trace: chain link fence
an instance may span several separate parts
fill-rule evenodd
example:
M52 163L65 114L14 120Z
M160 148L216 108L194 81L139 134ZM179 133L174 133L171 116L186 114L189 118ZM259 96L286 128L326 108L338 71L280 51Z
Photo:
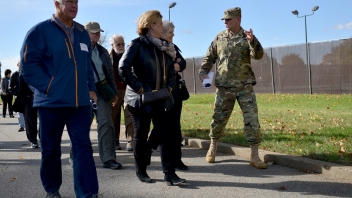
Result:
M252 67L258 83L253 88L258 93L327 93L331 94L352 93L352 38L336 40L295 45L266 48L264 49L265 53L261 60L252 60ZM203 88L201 81L199 79L198 72L204 57L193 57L191 58L186 58L187 66L182 75L186 83L190 93L215 93L216 89L214 86L207 88ZM212 69L215 72L216 63Z

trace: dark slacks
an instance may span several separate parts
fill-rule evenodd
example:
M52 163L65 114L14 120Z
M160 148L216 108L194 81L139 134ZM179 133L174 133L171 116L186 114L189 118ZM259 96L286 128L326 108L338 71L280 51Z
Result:
M35 108L33 108L33 96L29 97L27 95L25 102L26 102L25 106L24 117L25 122L27 139L32 143L37 143L37 137L38 133L37 126L37 109Z
M174 105L168 113L167 111L167 116L165 117L170 117L171 122L171 126L172 136L174 148L175 158L175 162L176 164L180 162L181 162L182 153L181 150L182 135L181 130L181 122L180 124L181 118L182 104L182 100L176 99L175 98L175 103Z
M133 147L135 162L136 170L142 173L146 173L146 168L149 164L151 152L151 146L147 142L151 122L153 122L154 129L150 135L158 137L160 146L162 167L164 173L174 173L175 171L173 150L172 139L170 135L170 131L169 127L170 125L169 120L164 120L165 114L164 102L156 102L148 105L144 105L140 108L135 108L131 106L128 106L132 119L135 131L134 132Z
M98 193L98 182L96 169L93 157L93 152L89 136L90 128L90 106L82 106L77 108L73 107L48 108L44 107L37 107L40 124L40 138L42 150L42 155L40 175L41 176L42 184L47 193L53 193L58 191L62 183L61 150L61 140L64 127L66 126L72 145L73 155L74 189L77 197L90 197L93 195Z
M174 164L176 165L181 162L182 153L181 148L182 137L180 120L181 118L182 104L182 100L176 99L175 97L174 102L175 102L173 106L170 110L170 111L165 112L164 121L162 122L168 122L169 124L167 129L168 131L169 138L170 138L172 142L171 143L173 146L172 153ZM151 148L155 150L159 146L161 139L163 131L157 132L154 128L151 133L148 140L148 144Z
M13 96L12 94L9 94L5 95L1 95L1 97L3 104L3 117L6 117L7 108L8 106L9 115L10 117L13 116L12 106Z

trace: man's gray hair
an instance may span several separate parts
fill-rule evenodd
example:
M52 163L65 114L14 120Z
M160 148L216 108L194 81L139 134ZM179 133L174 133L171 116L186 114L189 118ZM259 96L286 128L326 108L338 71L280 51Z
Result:
M110 44L114 44L117 39L120 38L124 39L124 37L122 35L118 34L114 34L110 39Z
M162 33L164 34L171 28L173 28L174 30L175 27L173 23L167 20L163 20L162 23L163 28Z

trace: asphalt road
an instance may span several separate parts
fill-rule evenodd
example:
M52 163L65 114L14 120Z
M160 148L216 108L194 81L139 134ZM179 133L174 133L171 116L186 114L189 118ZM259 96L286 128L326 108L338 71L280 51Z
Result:
M135 175L133 153L122 150L117 152L117 161L124 165L121 170L104 169L98 155L96 126L92 125L91 138L93 145L94 155L99 179L100 193L105 198L132 197L143 197L147 198L152 197L226 197L346 197L352 197L352 184L342 179L332 179L320 174L302 172L298 169L290 168L274 164L263 170L256 169L248 165L248 160L237 156L219 153L214 164L205 163L206 150L183 146L183 162L189 166L189 170L176 172L181 177L188 181L180 186L167 186L163 179L159 151L153 153L152 162L147 171L149 175L155 182L148 184L140 182ZM0 198L16 198L20 197L29 198L45 197L46 193L42 187L39 175L40 161L40 149L31 149L30 144L26 138L25 132L18 132L17 118L0 118ZM65 131L62 138L62 154L63 182L60 192L63 197L74 197L72 169L68 161L68 156L70 141ZM123 150L126 145L126 140L122 137L121 143Z

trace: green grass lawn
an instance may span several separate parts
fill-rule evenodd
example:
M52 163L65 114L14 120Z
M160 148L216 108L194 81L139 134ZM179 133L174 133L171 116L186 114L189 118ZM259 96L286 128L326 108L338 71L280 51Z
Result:
M259 117L263 138L259 148L276 152L299 156L347 165L352 165L352 113L351 94L338 95L324 94L315 94L311 95L305 94L257 94L257 98L259 113ZM190 99L184 102L181 121L183 135L193 137L204 139L210 139L208 135L212 118L215 94L200 94L196 95L191 95ZM236 145L249 146L244 137L243 130L243 120L239 106L236 104L223 136L219 141Z

